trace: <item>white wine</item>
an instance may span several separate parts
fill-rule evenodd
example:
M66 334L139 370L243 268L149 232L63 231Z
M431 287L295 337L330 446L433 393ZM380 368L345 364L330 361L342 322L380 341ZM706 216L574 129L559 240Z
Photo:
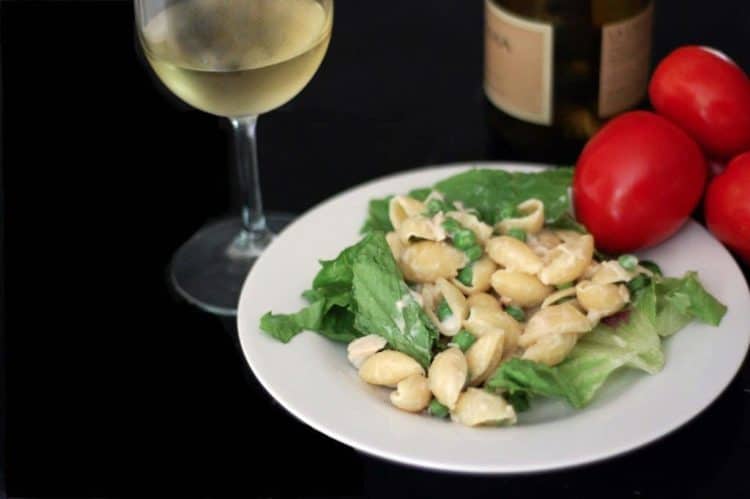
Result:
M485 0L485 64L484 87L488 102L488 117L494 131L506 144L537 151L559 150L564 157L570 158L580 150L580 146L608 119L641 103L646 94L650 63L653 7L653 0Z
M173 3L150 19L142 31L141 40L147 59L162 82L175 94L193 107L219 116L234 117L257 115L279 107L299 93L311 79L321 63L330 41L333 11L332 0L180 0Z

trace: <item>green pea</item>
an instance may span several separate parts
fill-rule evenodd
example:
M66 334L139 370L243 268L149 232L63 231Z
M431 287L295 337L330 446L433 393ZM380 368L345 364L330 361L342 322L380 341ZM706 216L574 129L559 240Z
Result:
M444 405L437 400L433 398L428 407L428 414L435 417L440 418L447 418L449 414L449 409Z
M517 213L516 207L512 203L506 202L498 208L497 215L498 221L510 218L516 217Z
M569 282L557 285L556 284L556 289L561 290L568 289L572 287L573 287L573 282Z
M623 254L618 258L618 262L624 269L629 270L633 270L638 265L638 261L637 257L631 254Z
M475 336L469 332L465 330L460 330L453 338L452 343L459 347L464 353L473 345L476 340Z
M516 228L512 228L508 230L507 235L511 237L513 237L523 242L527 241L526 240L526 233L522 229Z
M436 312L437 317L441 322L453 315L451 308L444 299L438 306Z
M464 250L477 245L477 240L475 234L470 230L466 229L462 229L455 232L452 236L454 246L459 249Z
M478 260L482 257L483 252L482 248L478 245L476 245L464 250L464 252L471 262Z
M505 310L507 313L517 321L522 322L525 320L525 314L522 308L514 306L507 306Z
M442 224L443 228L445 229L449 236L453 236L453 234L462 229L461 225L455 220L451 218L447 218L449 219L444 220Z
M426 206L426 213L428 216L432 216L440 212L448 211L448 208L445 202L438 199L431 199Z
M467 287L471 287L473 283L473 265L468 265L459 271L458 276L458 280Z

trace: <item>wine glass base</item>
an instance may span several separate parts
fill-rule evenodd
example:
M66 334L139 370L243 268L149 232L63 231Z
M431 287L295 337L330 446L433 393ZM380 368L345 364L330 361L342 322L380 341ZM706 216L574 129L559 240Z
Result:
M204 226L177 250L172 259L170 271L171 282L178 294L191 304L210 313L226 316L236 315L236 309L243 283L248 273L265 246L271 240L261 242L256 248L246 248L246 240L241 235L243 231L240 217L226 219ZM294 219L294 215L290 214L269 212L265 215L267 224L272 234L277 234ZM238 250L238 240L243 246Z

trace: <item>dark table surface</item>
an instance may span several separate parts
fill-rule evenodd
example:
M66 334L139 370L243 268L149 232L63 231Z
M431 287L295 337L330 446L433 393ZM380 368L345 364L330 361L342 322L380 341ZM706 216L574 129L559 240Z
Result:
M130 1L59 2L9 1L2 4L3 170L5 377L7 392L1 415L7 418L3 460L7 489L10 496L338 496L379 495L533 497L750 497L750 366L746 363L738 377L709 409L678 431L629 455L579 469L520 477L461 477L413 470L369 458L310 429L286 413L255 381L238 348L234 324L200 312L177 299L167 286L166 268L173 250L202 224L230 210L228 127L217 118L191 110L171 96L151 76L136 49ZM259 133L263 191L268 208L299 213L342 189L378 176L424 165L465 160L518 158L491 147L481 86L482 9L480 1L345 2L338 1L332 44L318 75L296 100L260 120ZM701 43L721 48L750 69L750 2L658 0L654 56L661 57L678 44ZM541 153L538 159L556 163L564 160Z

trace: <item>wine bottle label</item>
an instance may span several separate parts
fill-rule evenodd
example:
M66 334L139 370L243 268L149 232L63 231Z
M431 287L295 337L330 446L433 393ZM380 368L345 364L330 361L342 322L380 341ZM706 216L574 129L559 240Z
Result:
M484 86L487 97L499 109L512 116L526 121L544 125L552 124L553 27L549 24L527 20L502 9L490 1L485 0L485 65Z
M625 20L604 25L602 31L598 111L599 118L607 118L626 110L637 104L646 94L649 72L653 15L653 2L643 12Z

